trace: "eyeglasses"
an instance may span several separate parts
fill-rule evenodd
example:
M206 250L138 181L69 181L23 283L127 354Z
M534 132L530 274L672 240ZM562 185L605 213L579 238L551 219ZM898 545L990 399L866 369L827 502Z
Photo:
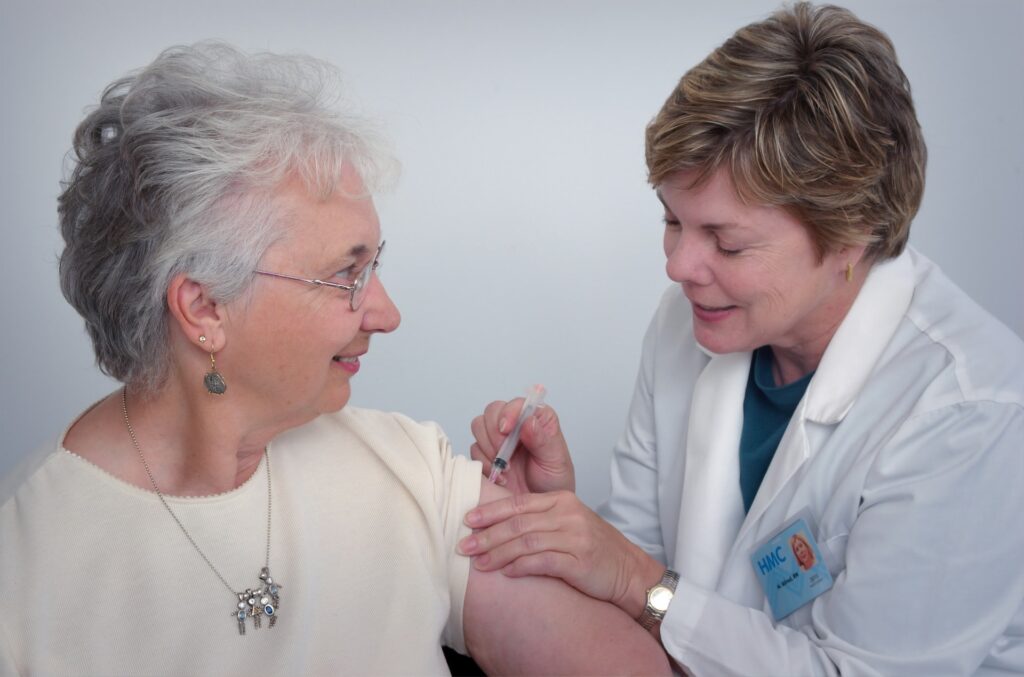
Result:
M359 308L365 298L369 286L370 278L380 266L380 260L386 241L382 241L377 250L372 262L361 270L352 284L345 284L325 281L317 279L310 279L278 273L260 270L254 270L256 274L303 282L314 286L335 288L349 292L351 309L355 311Z

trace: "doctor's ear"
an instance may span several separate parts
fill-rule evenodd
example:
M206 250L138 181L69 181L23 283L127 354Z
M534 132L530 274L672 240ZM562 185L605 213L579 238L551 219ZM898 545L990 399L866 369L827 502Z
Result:
M867 250L867 244L860 244L862 245L848 246L844 248L844 255L849 262L856 266L865 260L865 254Z
M864 256L868 245L845 246L836 253L836 261L841 268L841 273L844 275L847 282L851 282L855 276L855 272L862 263L868 263Z
M224 307L212 298L205 286L180 273L172 279L168 286L166 300L172 320L190 342L198 346L202 344L204 351L213 352L223 349L226 338L224 327Z

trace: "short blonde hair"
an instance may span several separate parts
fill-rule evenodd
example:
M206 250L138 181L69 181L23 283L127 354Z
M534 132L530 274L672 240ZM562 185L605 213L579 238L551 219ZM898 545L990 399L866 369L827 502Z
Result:
M646 131L646 156L650 183L656 187L678 171L697 171L695 185L703 184L719 167L727 166L742 199L786 208L806 225L820 255L849 246L866 245L869 261L896 257L903 249L923 194L927 151L915 113L908 80L898 64L893 44L884 33L840 7L801 2L741 29L684 76Z

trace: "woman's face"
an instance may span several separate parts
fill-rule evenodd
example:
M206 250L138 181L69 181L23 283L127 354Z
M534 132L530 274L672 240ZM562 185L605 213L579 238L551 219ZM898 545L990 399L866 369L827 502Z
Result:
M679 283L691 303L695 337L702 346L717 354L747 351L763 346L796 350L819 343L826 345L847 310L835 292L844 282L845 261L830 253L821 262L806 229L796 218L780 208L742 203L726 169L720 169L702 187L687 188L694 174L678 173L657 188L665 209L664 247L668 277Z
M793 540L793 551L800 566L805 569L809 568L813 563L813 555L808 546L800 539L798 538Z
M249 411L266 413L269 419L295 424L344 407L350 396L350 382L359 370L359 357L367 352L373 333L394 331L401 317L376 275L372 275L362 305L353 312L348 291L257 275L251 295L230 304L226 345L218 357L218 366L228 379L233 397L249 398ZM301 180L291 179L278 190L277 201L286 225L284 237L269 248L260 263L260 269L306 278L347 283L372 262L380 243L380 228L372 199L347 197L361 194L362 184L356 172L347 169L339 186L328 199L320 200L310 196Z

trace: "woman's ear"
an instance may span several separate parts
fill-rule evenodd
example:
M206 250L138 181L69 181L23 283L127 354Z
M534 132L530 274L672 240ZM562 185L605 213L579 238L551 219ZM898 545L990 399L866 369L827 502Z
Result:
M845 248L845 252L846 260L854 266L856 267L864 258L865 253L868 245L862 244L860 245L849 246Z
M844 275L849 283L852 279L860 263L866 262L864 256L867 249L867 245L850 245L843 247L836 252L833 260L839 274Z
M182 273L173 278L168 286L166 300L172 318L187 339L207 352L217 352L223 349L226 339L223 307L212 298L205 287ZM206 336L206 341L200 341L200 336Z

